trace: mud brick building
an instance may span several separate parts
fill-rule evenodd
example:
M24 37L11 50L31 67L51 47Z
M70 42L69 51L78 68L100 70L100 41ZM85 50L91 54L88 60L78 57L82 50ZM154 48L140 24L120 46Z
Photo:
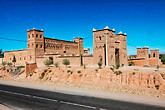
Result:
M121 65L128 65L127 58L127 37L126 32L124 35L121 31L116 35L115 36L115 31L114 29L110 30L108 26L103 29L99 30L93 29L93 53L94 63L98 63L101 60L103 63L103 65L107 65L107 66L120 64Z
M154 66L163 64L162 63L160 58L159 60L159 49L153 50L154 49L150 49L150 57L149 54L149 48L147 47L142 47L144 48L137 47L137 57L135 58L136 57L129 59L128 58L128 62L132 62L131 61L135 63L136 66L140 66L149 65Z

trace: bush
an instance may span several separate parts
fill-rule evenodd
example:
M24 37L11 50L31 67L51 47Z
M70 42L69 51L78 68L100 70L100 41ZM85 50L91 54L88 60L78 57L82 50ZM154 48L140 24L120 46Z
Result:
M77 73L81 73L80 69Z
M12 64L13 63L9 62L6 64L10 67Z
M49 73L53 72L51 71L53 70L49 70Z
M2 65L5 66L6 64L5 60L4 62L3 60Z
M25 68L25 66L18 66L17 69Z
M86 69L86 65L84 64L83 68L84 66L84 69Z
M57 61L55 64L54 64L56 68L58 68L59 64Z
M110 69L114 72L114 68L111 67Z
M43 79L45 75L45 72L42 72L40 77L38 78Z
M121 64L117 63L116 68L117 69L119 69L120 65Z
M96 72L98 72L98 69L95 69Z
M155 85L155 88L158 90L160 86L159 85Z
M159 65L156 66L157 70L159 69Z
M45 69L44 72L45 73L49 70L47 69Z
M53 61L51 60L47 60L43 62L45 63L44 64L47 66L51 65L52 63L53 65Z
M130 63L129 61L129 66L134 66L135 64L135 63L131 61Z
M70 65L70 61L68 59L64 59L63 62L64 66L65 64L67 68L68 65Z
M120 71L115 71L114 74L119 75L123 73Z
M3 76L0 76L0 78L3 78Z
M99 61L98 63L99 69L101 69L102 63L102 61Z
M71 70L67 70L67 73L71 72Z
M125 64L122 64L122 68L124 65Z

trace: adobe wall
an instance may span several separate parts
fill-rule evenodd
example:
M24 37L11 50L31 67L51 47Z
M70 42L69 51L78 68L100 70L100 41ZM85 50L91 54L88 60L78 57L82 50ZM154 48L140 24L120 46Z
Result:
M27 50L20 50L16 51L5 51L4 54L4 60L5 62L9 62L14 63L12 61L15 54L16 61L15 65L18 66L16 65L21 66L25 66L27 59Z
M48 54L53 54L51 53L55 54L59 53L60 55L64 55L64 54L68 55L72 55L72 54L76 55L79 54L78 48L78 44L77 42L67 41L55 39L45 38L45 52Z
M159 66L162 64L161 59L153 58L149 58L149 65L154 66L160 65Z
M30 72L31 72L37 68L37 64L36 63L32 63L30 64L26 63L25 68L25 72L27 77L28 76Z
M93 59L93 55L88 55L86 56L82 56L83 62L83 64L87 65L85 66L92 65L94 64Z
M135 66L144 66L145 64L145 59L132 59L128 61L128 65L131 61L134 62Z
M55 62L58 62L59 64L59 66L64 66L62 62L63 62L64 59L68 59L70 61L70 65L73 66L79 66L80 64L80 57L78 56L60 56L57 58L55 58Z

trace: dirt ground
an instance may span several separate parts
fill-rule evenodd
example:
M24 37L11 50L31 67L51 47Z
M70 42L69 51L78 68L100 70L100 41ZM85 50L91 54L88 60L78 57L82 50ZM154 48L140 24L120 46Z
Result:
M27 78L24 73L17 75L13 76L5 70L0 69L0 79L3 80L15 81L20 82L37 84L42 85L49 85L57 87L69 87L86 89L91 90L95 90L111 92L116 93L123 93L140 95L145 96L160 97L165 98L165 68L159 68L159 70L158 70L154 67L143 67L133 66L130 66L126 67L121 67L118 69L113 69L109 67L102 67L102 69L98 69L98 67L88 67L85 69L82 67L70 67L72 68L60 67L57 68L53 67L40 67L36 69L32 72L30 74Z

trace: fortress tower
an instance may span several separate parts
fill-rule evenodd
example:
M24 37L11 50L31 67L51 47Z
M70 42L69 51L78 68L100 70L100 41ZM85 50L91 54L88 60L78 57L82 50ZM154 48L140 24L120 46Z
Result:
M36 63L36 57L43 56L44 56L44 41L43 30L36 30L36 28L31 29L33 30L27 30L28 37L27 50L27 62L30 63Z
M120 64L121 65L128 65L127 62L127 38L126 40L127 35L120 32L119 34L115 35L115 31L113 28L111 31L107 25L104 29L99 30L93 29L93 54L94 64L96 64L100 61L102 61L104 66L105 65L108 66Z
M145 65L149 65L149 53L148 50L149 52L149 48L147 47L145 47L141 48L137 47L137 58L145 58Z

